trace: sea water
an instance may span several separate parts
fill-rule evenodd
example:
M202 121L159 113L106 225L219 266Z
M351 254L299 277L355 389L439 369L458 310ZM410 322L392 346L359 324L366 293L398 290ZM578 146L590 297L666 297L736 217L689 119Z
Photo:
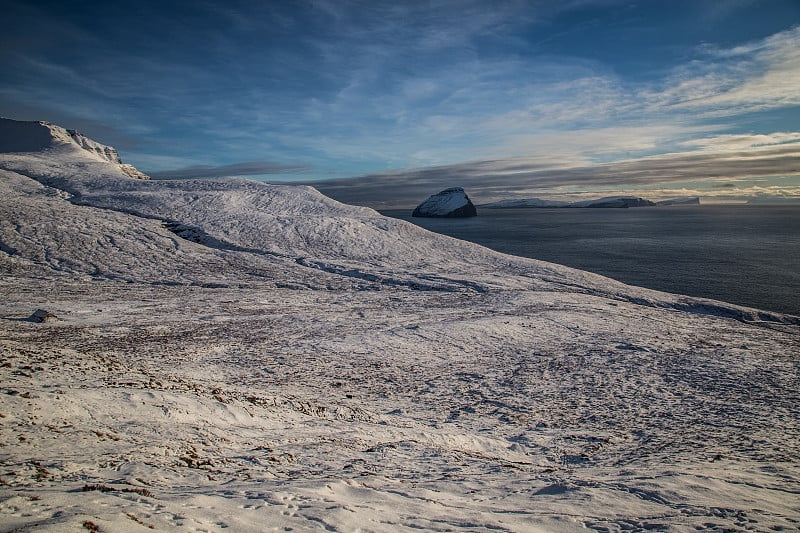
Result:
M478 209L478 217L462 219L411 218L411 210L382 211L386 215L410 221L429 230L480 244L501 252L557 263L601 274L629 284L676 293L715 299L752 307L800 315L800 206L777 206L714 205L629 208L625 209L573 208L537 209Z

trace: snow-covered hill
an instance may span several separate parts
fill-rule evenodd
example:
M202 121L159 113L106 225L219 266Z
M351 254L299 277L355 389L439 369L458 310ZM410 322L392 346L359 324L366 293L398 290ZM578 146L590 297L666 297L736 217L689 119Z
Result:
M50 124L0 121L0 428L0 528L45 530L366 531L454 531L791 530L800 524L798 319L721 303L649 291L557 265L503 255L324 197L313 189L240 180L152 181L132 178L111 149ZM37 324L26 319L38 307L60 319Z
M408 223L380 216L374 210L340 204L307 187L279 186L238 179L162 181L133 180L117 164L73 141L63 128L37 123L15 123L31 139L30 128L52 132L50 142L32 141L28 150L0 154L0 164L6 177L6 246L17 251L3 262L45 257L54 269L96 276L144 280L164 279L164 265L174 263L168 282L201 282L220 273L218 268L197 269L206 260L192 260L192 255L214 256L219 260L240 260L253 266L225 269L224 278L234 281L255 276L280 282L297 281L296 265L334 273L337 280L371 287L415 284L421 287L462 287L496 282L492 273L496 264L509 264L510 259L480 248L428 233ZM28 227L39 227L43 221L42 208L55 215L59 232L46 231L36 239L29 238ZM150 254L134 253L133 247L142 246L142 237L157 241ZM101 240L77 238L64 247L65 231L81 237L101 233ZM562 271L543 264L535 267L558 277ZM122 229L105 220L111 216L121 220ZM146 264L132 272L131 258ZM527 271L517 283L530 284ZM123 249L118 263L115 245ZM437 264L443 274L432 274ZM113 237L113 244L100 242Z

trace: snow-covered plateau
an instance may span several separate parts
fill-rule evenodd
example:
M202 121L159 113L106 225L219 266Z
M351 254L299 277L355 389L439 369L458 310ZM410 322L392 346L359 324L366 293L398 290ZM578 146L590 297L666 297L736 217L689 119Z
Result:
M0 121L0 453L0 531L797 531L800 521L800 318L643 289L558 265L500 254L473 244L434 234L366 208L340 204L307 187L278 186L238 179L159 181L133 178L110 153L51 124Z

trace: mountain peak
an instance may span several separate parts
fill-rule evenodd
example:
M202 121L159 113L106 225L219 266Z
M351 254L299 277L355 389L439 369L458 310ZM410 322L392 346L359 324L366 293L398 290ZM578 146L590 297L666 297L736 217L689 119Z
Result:
M117 165L128 176L138 179L151 179L130 164L124 164L115 148L100 143L73 129L67 129L55 124L45 121L19 121L0 117L0 152L39 152L56 148L78 148L90 153L102 160Z

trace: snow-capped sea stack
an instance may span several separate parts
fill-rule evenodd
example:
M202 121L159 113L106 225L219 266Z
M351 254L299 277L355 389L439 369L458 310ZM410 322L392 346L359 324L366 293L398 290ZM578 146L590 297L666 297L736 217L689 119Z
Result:
M472 217L477 215L477 210L466 194L463 188L459 187L452 187L444 190L430 197L415 208L411 217L430 217L453 218Z

